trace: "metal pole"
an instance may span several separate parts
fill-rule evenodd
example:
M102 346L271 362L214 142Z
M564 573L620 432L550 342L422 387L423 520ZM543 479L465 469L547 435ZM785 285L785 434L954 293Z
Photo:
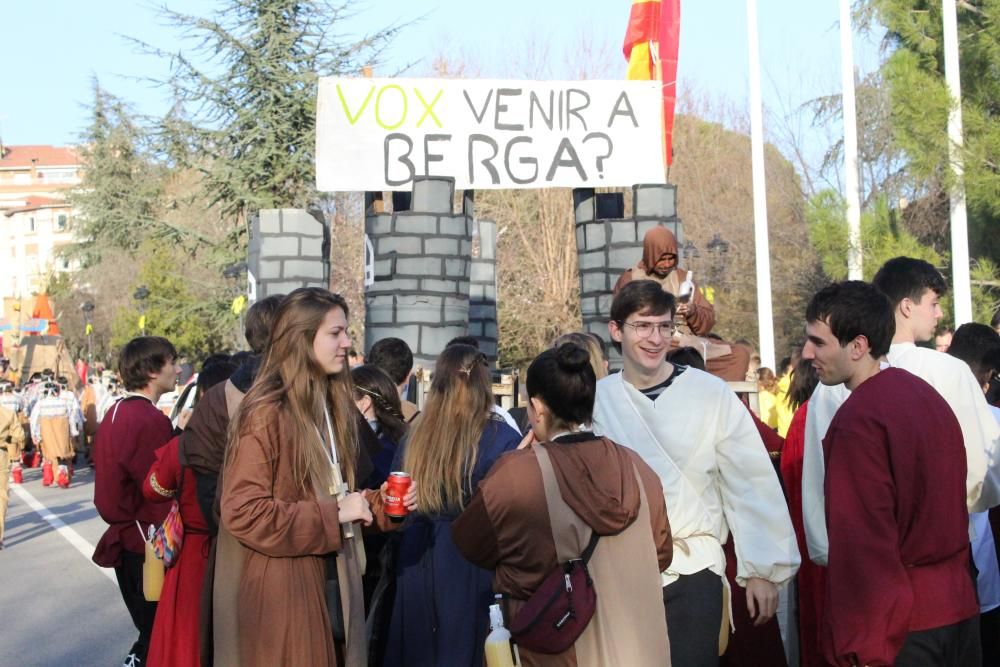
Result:
M842 107L844 134L845 195L847 207L848 237L849 241L848 256L848 278L852 280L863 280L862 263L863 259L861 234L858 153L852 29L851 25L850 0L840 0L840 36L842 79Z
M761 365L775 369L775 351L772 308L768 234L761 90L756 0L747 0L749 60L749 79L752 155L754 230L756 261L759 339Z
M962 155L963 139L959 54L956 0L943 0L943 39L946 81L952 105L948 117L949 158L954 172L955 182L950 195L950 212L955 328L972 320L972 309L970 263L968 243L966 200L963 180L964 172L964 163Z

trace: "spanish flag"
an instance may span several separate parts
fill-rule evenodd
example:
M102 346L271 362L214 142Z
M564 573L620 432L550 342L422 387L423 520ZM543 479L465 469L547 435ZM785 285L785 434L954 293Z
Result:
M624 42L623 50L628 66L626 78L630 80L658 80L662 82L663 100L663 125L665 158L668 165L672 164L672 135L676 98L677 65L679 44L680 0L633 0L629 22Z

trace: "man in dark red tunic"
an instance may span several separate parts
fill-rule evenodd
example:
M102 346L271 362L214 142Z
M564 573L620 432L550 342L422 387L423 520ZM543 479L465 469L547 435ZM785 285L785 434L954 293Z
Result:
M122 350L119 357L119 373L127 392L106 414L97 432L94 451L95 491L94 502L99 514L110 525L96 547L93 559L100 567L114 567L123 600L140 635L123 663L131 667L144 666L156 611L156 603L145 601L142 588L142 566L144 558L144 541L137 521L143 532L162 523L169 509L169 504L155 504L144 500L141 487L155 458L155 451L172 437L171 421L154 405L162 394L174 390L179 369L176 365L177 354L173 345L164 338L148 336L132 339Z
M851 281L828 286L815 295L806 310L807 340L801 356L811 360L823 385L845 384L852 394L837 412L823 442L826 465L825 490L830 552L821 636L826 660L835 665L894 665L948 667L980 664L978 607L970 565L968 518L965 499L966 456L962 432L951 408L931 386L913 374L898 368L882 368L879 361L888 351L895 328L892 304L883 294L867 283Z

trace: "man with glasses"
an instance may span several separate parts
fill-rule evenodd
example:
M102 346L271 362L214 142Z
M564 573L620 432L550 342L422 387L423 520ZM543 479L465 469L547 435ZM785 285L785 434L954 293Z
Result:
M633 267L625 270L614 287L615 294L632 281L649 280L656 282L662 289L675 297L675 319L678 327L672 335L673 347L692 347L698 350L706 362L706 371L728 381L742 381L745 377L750 360L751 350L741 345L731 344L717 337L708 337L715 323L714 306L695 285L689 292L685 286L686 280L692 279L692 273L678 265L678 252L676 236L664 226L656 226L644 235L642 259Z
M777 608L778 586L793 578L800 561L792 525L774 469L748 411L723 381L697 369L674 365L665 360L674 328L675 298L654 281L631 281L617 293L611 307L610 335L625 359L623 371L598 382L594 418L594 431L638 452L661 477L674 541L674 557L662 580L673 666L718 665L719 632L729 620L724 608L725 557L722 546L732 530L738 563L737 582L746 588L748 612L757 626L773 618Z

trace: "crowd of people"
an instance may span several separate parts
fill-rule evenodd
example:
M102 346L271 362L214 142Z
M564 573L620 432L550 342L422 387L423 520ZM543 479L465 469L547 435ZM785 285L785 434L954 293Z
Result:
M77 446L94 460L96 509L109 525L94 554L96 564L113 569L138 635L124 665L483 665L496 603L523 665L787 665L786 645L796 645L799 665L1000 665L1000 591L995 512L1000 496L1000 363L1000 333L985 324L967 324L953 331L945 353L928 347L937 332L944 281L931 264L906 257L888 261L870 283L849 280L819 290L803 315L804 341L777 369L750 371L760 382L758 413L718 375L746 376L750 351L735 343L711 353L701 339L712 310L698 297L680 305L667 280L676 266L676 243L665 236L618 287L610 307L608 331L623 368L609 373L605 341L591 333L567 332L534 359L524 375L525 404L509 412L496 404L489 361L470 337L453 339L437 357L428 393L418 399L412 392L413 353L399 337L377 341L363 357L352 353L347 302L325 289L304 288L253 303L245 321L249 353L208 357L170 420L158 402L178 387L178 353L167 339L136 337L120 351L115 388L97 378L85 400L70 402L56 379L41 377L18 395L0 386L0 434L16 452L26 434L15 413L29 414L27 434L52 466L68 466ZM142 573L148 537L174 514L184 531L156 602L146 599ZM795 623L779 625L777 611L784 589ZM400 472L412 483L401 498L389 486ZM568 612L551 624L546 609L569 600ZM688 316L696 326L676 334Z

